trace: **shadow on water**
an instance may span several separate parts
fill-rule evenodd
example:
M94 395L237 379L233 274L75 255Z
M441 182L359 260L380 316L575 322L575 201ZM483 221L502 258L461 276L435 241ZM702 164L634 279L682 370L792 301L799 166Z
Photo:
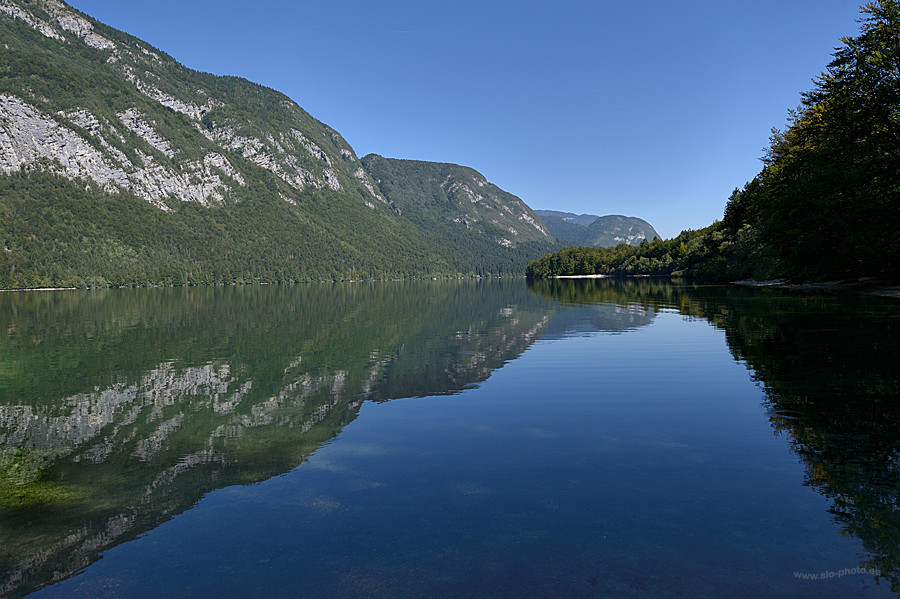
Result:
M859 538L868 554L861 566L879 573L879 578L888 581L893 592L900 593L900 365L900 304L895 300L857 296L809 295L731 287L678 286L662 280L645 279L601 280L540 280L528 283L532 293L570 305L587 305L612 302L649 311L675 310L689 318L703 318L725 332L729 349L736 360L745 363L763 389L771 425L776 432L787 436L792 451L801 459L806 469L805 483L829 499L830 512L845 534Z

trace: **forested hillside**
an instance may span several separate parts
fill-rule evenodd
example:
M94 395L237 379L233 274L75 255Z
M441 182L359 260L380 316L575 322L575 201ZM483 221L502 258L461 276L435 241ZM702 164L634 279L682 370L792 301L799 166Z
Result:
M282 93L235 77L220 77L191 70L156 48L96 21L57 0L1 0L0 5L0 279L0 288L374 279L521 273L529 260L557 247L552 236L542 233L540 220L502 235L481 228L462 241L452 220L438 219L425 231L407 215L419 197L406 198L412 206L406 211L381 193L350 145L336 131L315 119ZM506 209L529 215L516 205Z
M723 282L747 278L752 272L748 254L754 242L745 230L735 234L724 229L720 222L699 231L684 231L678 237L664 241L657 238L651 243L644 241L638 246L623 244L606 248L584 247L569 247L530 262L526 270L526 275L531 278L540 277L584 275L628 276L633 275L662 275L685 276L709 282Z
M852 280L867 277L900 280L900 61L900 4L895 0L881 0L864 5L859 35L844 38L824 72L814 79L815 87L802 95L800 107L789 112L789 123L785 130L773 129L760 174L728 198L722 221L700 231L686 231L675 239L634 248L621 247L600 253L589 248L568 249L529 264L529 276L549 276L563 274L681 274L705 280L732 280L744 278L784 278L795 281Z
M549 248L562 247L547 230L542 220L519 198L488 182L482 174L473 169L453 164L391 159L372 154L362 157L361 162L374 181L378 190L405 219L414 224L422 240L432 247L441 248L448 261L462 268L475 263L475 274L513 275L520 276L527 261Z

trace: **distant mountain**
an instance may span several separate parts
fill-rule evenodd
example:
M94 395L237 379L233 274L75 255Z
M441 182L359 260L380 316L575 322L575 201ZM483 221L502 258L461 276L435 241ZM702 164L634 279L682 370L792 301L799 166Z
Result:
M586 214L577 215L573 213L550 210L537 210L536 213L543 217L548 216L553 216L558 217L567 222L579 225L586 227L593 223L596 219L600 218L598 215Z
M578 215L572 213L548 210L535 210L536 214L542 217L550 233L566 244L600 247L609 247L624 243L631 245L638 245L645 239L650 241L659 236L655 229L646 221L640 218L617 215L600 216L584 214Z
M220 77L191 70L151 45L100 23L57 0L0 0L0 217L0 288L363 279L523 273L526 263L557 246L537 216L519 200L491 186L477 173L444 192L457 203L471 190L472 202L446 214L414 207L419 200L429 207L436 196L402 194L403 185L374 181L346 139L279 92L236 77Z

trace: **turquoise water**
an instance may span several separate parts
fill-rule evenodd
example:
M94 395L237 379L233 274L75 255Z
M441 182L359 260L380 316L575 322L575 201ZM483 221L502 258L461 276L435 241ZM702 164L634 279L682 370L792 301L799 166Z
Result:
M50 298L3 297L5 360L0 383L6 462L3 517L4 596L86 597L887 597L898 572L895 454L898 375L892 372L899 310L896 303L639 282L584 281L526 286L524 281L265 288L75 292Z

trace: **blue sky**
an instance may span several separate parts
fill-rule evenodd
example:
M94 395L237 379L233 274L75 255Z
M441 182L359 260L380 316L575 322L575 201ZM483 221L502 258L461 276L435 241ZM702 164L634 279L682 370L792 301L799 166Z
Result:
M220 75L237 75L284 92L318 119L337 129L361 156L373 152L389 157L457 163L475 168L500 187L519 196L533 208L599 214L621 214L645 218L667 239L686 229L702 228L721 216L728 195L760 171L760 157L773 127L783 127L788 113L826 65L840 37L858 33L859 3L852 0L758 0L746 2L648 0L644 2L414 1L305 0L257 2L230 0L74 0L71 5L96 19L141 38L191 68Z

